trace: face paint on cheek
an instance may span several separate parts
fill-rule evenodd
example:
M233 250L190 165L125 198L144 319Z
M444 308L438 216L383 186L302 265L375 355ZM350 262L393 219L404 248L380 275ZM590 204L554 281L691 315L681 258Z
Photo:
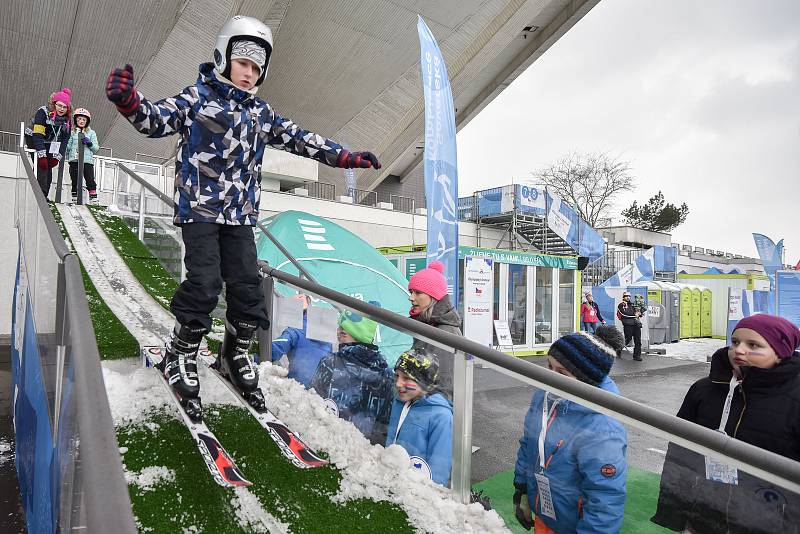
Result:
M409 381L401 383L397 387L398 393L413 393L419 390L418 385L414 382Z

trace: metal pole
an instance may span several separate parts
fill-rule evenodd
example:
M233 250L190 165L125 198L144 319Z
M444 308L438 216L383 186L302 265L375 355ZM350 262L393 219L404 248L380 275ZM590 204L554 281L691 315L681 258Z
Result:
M113 188L112 195L112 202L110 207L109 205L109 209L118 210L118 189L119 185L118 181L119 173L119 169L115 164L114 166Z
M82 130L79 130L78 135L77 152L78 150L78 167L76 180L77 184L73 186L76 187L77 197L77 203L82 206L83 202L83 185L84 177L83 179L84 169L84 148L83 144L84 134Z
M144 225L145 213L144 209L145 195L145 188L140 186L141 188L139 198L139 207L138 230L138 237L141 242L144 242Z
M65 162L63 157L62 157L58 167L57 186L55 198L55 203L61 203L62 199L62 189L64 166Z
M474 362L473 358L462 351L457 351L454 355L454 364L453 389L454 403L451 480L451 486L456 495L458 500L465 504L470 504L471 488L472 421L473 395L473 376Z
M271 320L267 330L258 329L259 350L260 360L270 362L272 361L271 352L271 344L273 337L273 321ZM268 308L270 318L274 319L272 311L272 307L274 292L274 279L270 276L266 276L261 270L263 279L263 289L265 301Z

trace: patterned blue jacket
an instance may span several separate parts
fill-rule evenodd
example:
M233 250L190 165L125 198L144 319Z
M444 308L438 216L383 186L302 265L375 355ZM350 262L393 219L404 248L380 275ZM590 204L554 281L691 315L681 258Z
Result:
M339 417L353 423L372 444L384 444L394 390L394 373L375 346L361 343L341 344L339 351L320 360L310 386L336 410Z
M260 170L267 146L317 160L334 167L342 147L330 140L302 129L291 121L278 115L264 100L220 80L216 77L212 63L205 63L201 66L197 84L185 88L179 95L154 102L147 101L139 92L141 103L139 109L127 118L137 130L153 138L177 134L181 136L176 162L174 206L174 220L176 224L202 222L232 225L255 225L258 218L260 195Z

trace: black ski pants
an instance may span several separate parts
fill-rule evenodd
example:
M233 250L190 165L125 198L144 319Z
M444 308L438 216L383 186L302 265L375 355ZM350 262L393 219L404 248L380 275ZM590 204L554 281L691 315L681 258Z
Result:
M211 329L210 313L215 309L224 280L226 286L227 318L231 321L256 321L263 330L269 327L268 315L260 276L258 271L256 248L252 226L238 226L209 223L186 223L181 226L185 252L186 279L180 285L171 301L171 310L180 324Z
M84 163L83 177L85 182L87 191L91 194L94 193L95 197L97 188L94 173L94 167L92 163ZM77 179L78 169L78 161L69 162L69 171L72 183L72 192L73 196L77 196L78 188L77 190L78 183Z
M636 360L641 357L641 332L642 324L623 324L624 333L626 346L633 338L634 344L633 356Z

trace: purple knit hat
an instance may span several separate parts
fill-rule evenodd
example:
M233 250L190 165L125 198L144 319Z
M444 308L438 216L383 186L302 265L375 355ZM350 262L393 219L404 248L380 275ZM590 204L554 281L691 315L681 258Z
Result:
M421 270L417 272L410 278L408 286L409 290L415 290L427 294L437 300L442 300L447 293L447 283L443 274L445 268L443 263L439 261L435 261L428 264L427 268Z
M767 314L757 314L741 319L734 329L745 328L755 331L765 339L775 352L779 358L783 359L791 357L800 344L800 329L785 318Z

